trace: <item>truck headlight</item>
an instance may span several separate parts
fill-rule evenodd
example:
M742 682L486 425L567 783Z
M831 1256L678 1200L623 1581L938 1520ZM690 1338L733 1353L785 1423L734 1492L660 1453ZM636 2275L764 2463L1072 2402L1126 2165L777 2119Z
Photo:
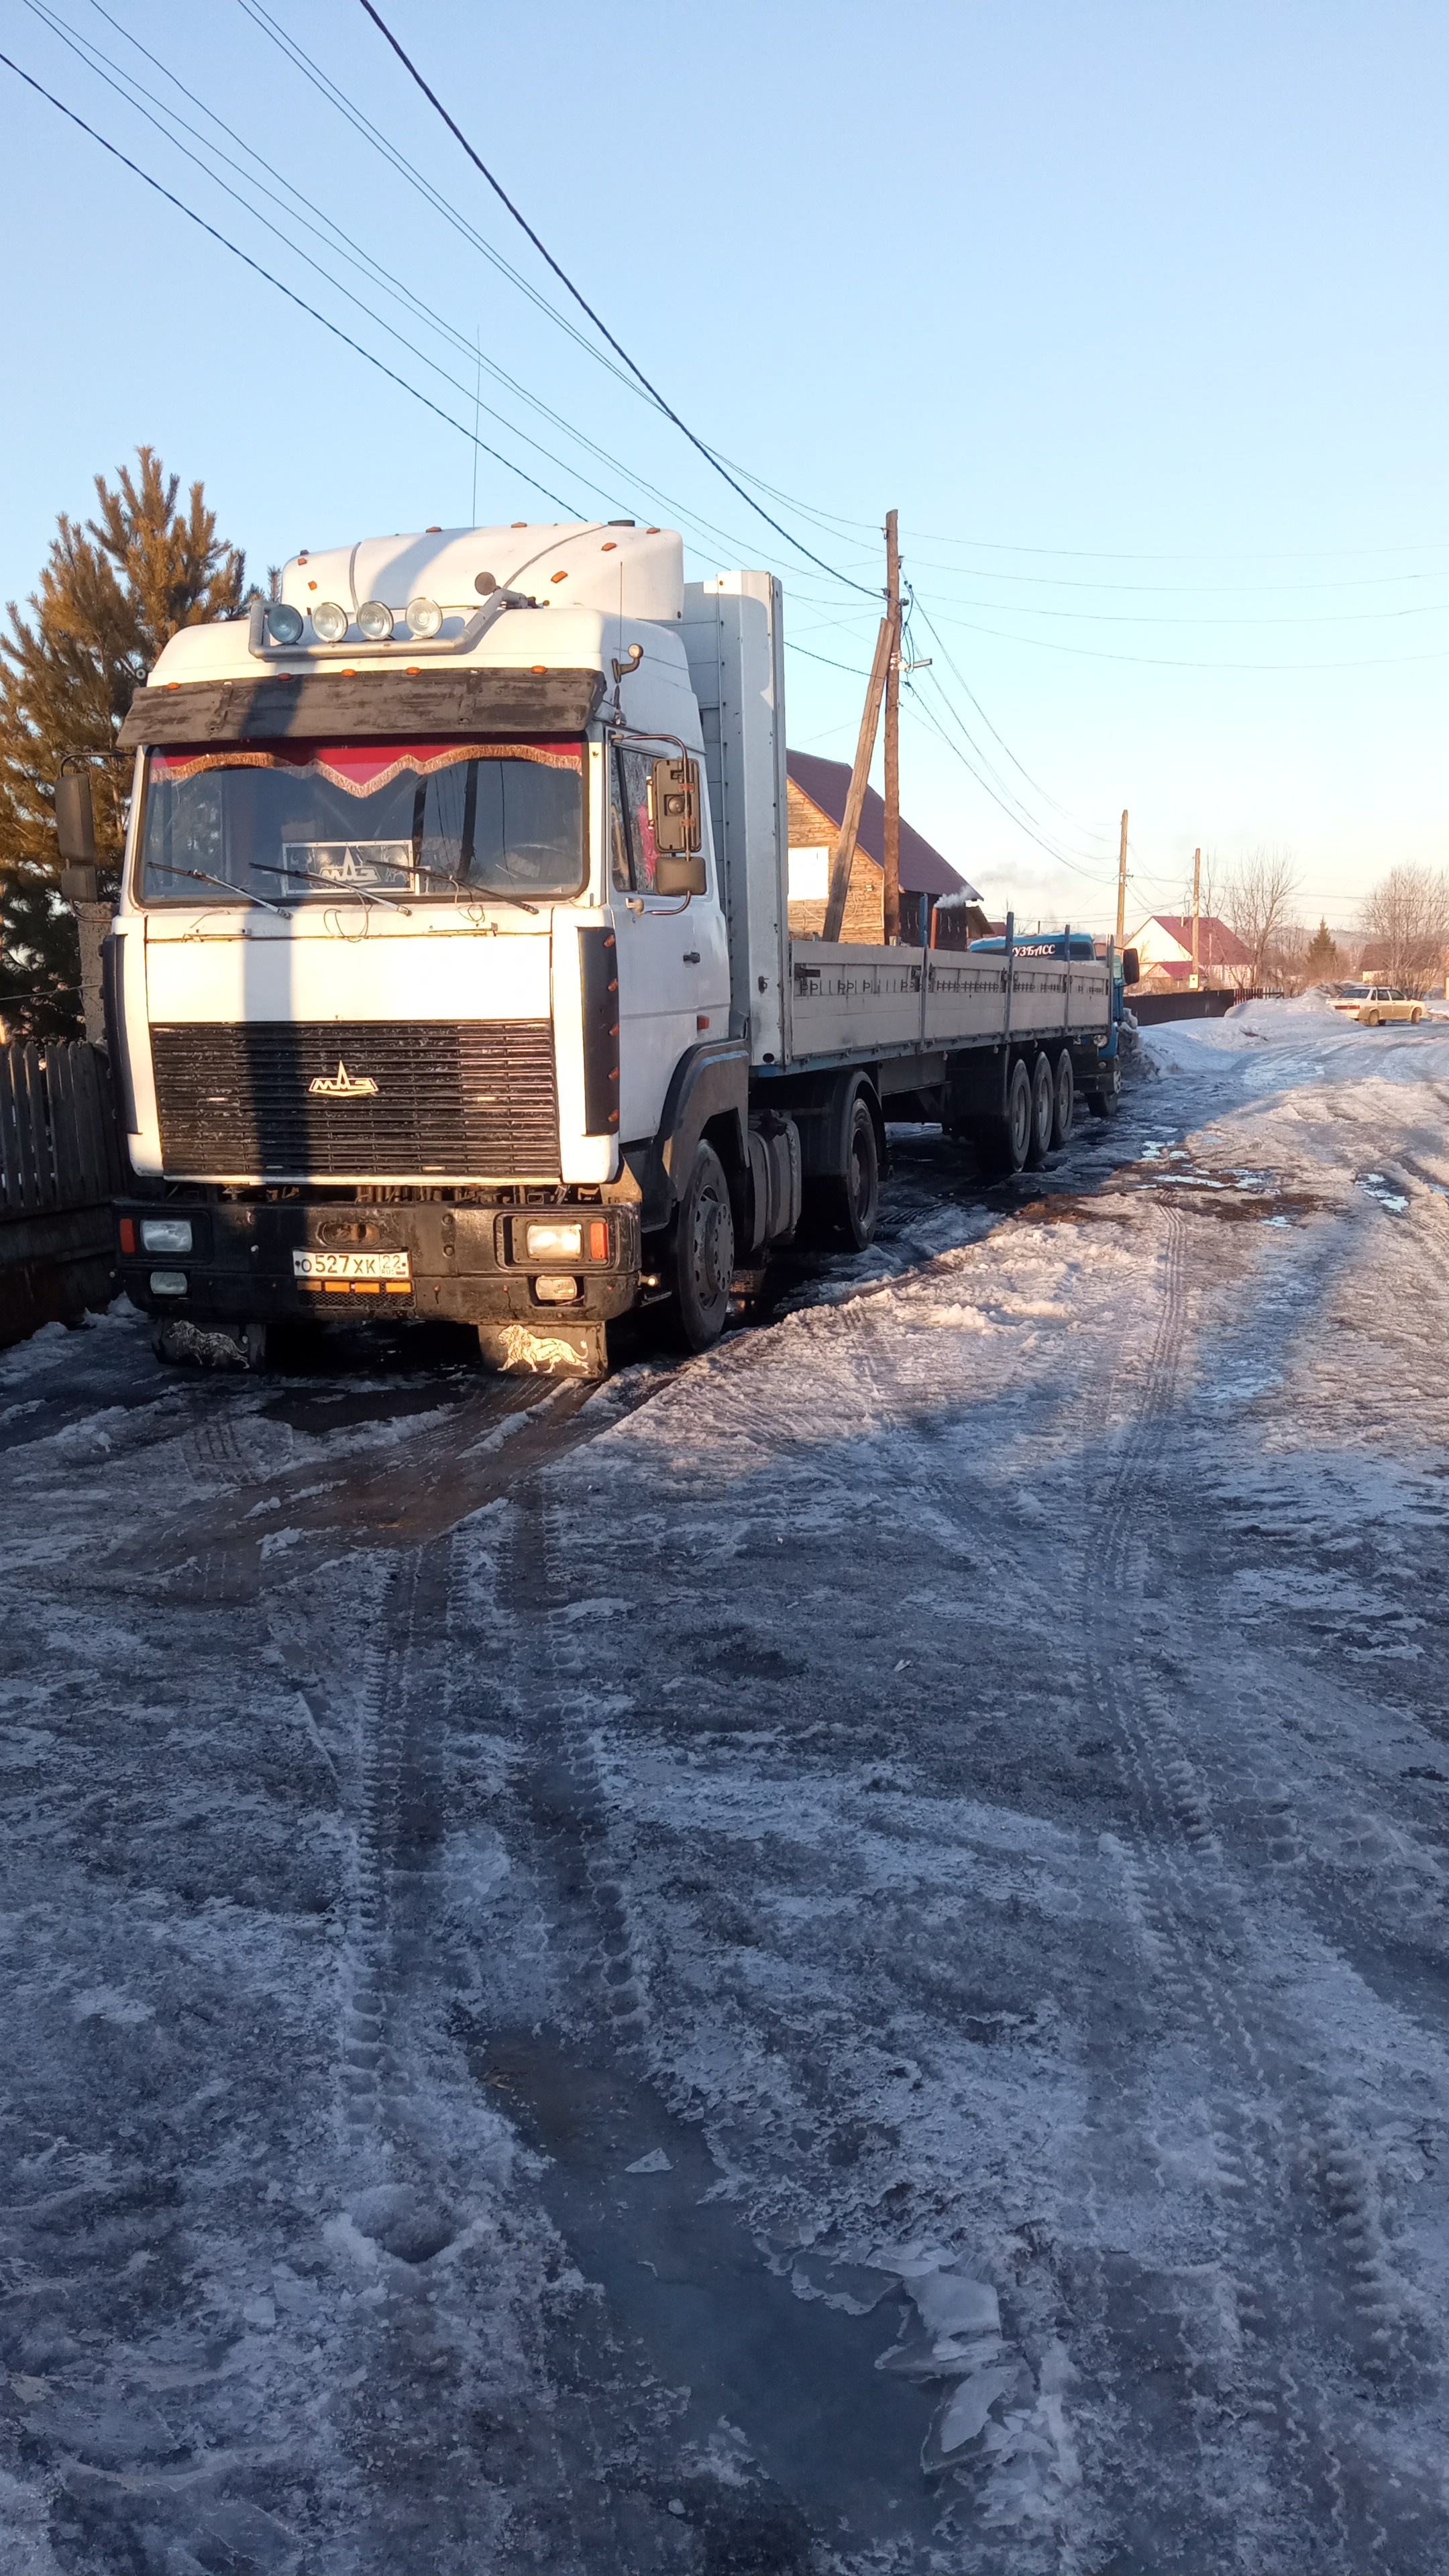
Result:
M578 1260L582 1257L583 1243L582 1223L569 1224L529 1223L525 1231L526 1257L531 1260L558 1259Z
M393 613L388 605L378 600L367 600L357 610L357 622L360 633L370 642L389 640L393 631Z
M321 601L312 609L312 620L315 632L320 641L331 646L345 640L348 628L347 612L338 604L331 601Z
M149 1279L150 1290L155 1296L178 1297L186 1296L188 1285L187 1275L183 1272L171 1270L152 1270Z
M267 608L267 625L274 642L285 647L297 644L302 636L304 621L301 612L292 604L274 600Z
M579 1282L575 1277L556 1274L540 1274L535 1280L534 1285L539 1301L550 1304L560 1304L577 1300L580 1294Z
M186 1218L145 1218L140 1221L141 1248L148 1253L178 1255L191 1253L193 1246L192 1224Z
M443 622L443 610L437 602L425 596L419 596L409 603L406 610L406 622L412 634L419 639L431 639L439 633Z

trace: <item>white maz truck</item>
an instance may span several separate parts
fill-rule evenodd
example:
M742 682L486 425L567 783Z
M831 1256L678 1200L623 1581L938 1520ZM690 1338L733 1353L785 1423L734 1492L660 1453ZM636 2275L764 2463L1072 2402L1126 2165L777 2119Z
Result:
M792 941L789 920L781 591L773 576L745 570L686 585L680 536L627 523L434 530L295 557L250 618L185 629L168 644L119 737L137 761L122 890L104 956L109 1042L134 1183L117 1210L119 1276L167 1349L263 1358L269 1327L286 1318L393 1313L474 1325L484 1357L499 1367L604 1369L608 1323L640 1303L669 1299L688 1345L712 1343L740 1286L808 1214L859 1247L874 1231L888 1117L941 1118L1007 1171L1044 1155L1070 1129L1078 1090L1105 1112L1116 1095L1121 966L1080 936L984 951Z

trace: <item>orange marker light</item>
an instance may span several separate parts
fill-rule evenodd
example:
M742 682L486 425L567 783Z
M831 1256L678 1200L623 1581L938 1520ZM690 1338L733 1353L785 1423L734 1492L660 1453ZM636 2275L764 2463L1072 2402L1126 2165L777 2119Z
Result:
M606 541L601 550L606 552L617 550L617 541Z
M533 676L546 676L547 672L548 666L539 665L531 666Z
M127 1216L119 1220L119 1236L121 1252L127 1255L134 1255L137 1249L135 1221Z
M550 577L552 585L556 585L566 580L568 575L566 570L560 570Z
M609 1228L606 1220L593 1220L589 1227L589 1256L592 1261L607 1262L609 1255Z

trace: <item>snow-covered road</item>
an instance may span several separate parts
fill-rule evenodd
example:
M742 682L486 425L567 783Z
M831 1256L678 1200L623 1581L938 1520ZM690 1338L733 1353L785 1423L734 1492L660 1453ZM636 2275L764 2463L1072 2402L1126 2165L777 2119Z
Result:
M940 1139L908 1138L874 1265L800 1281L794 1310L676 1371L641 1363L598 1392L423 1373L249 1381L166 1377L124 1315L0 1356L4 1497L0 2569L4 2576L619 2576L1071 2571L1071 2576L1440 2576L1449 2559L1444 2370L1449 2294L1449 1758L1444 1594L1449 1033L1346 1029L1310 1003L1156 1033L1117 1129L1084 1128L1052 1174L980 1195Z

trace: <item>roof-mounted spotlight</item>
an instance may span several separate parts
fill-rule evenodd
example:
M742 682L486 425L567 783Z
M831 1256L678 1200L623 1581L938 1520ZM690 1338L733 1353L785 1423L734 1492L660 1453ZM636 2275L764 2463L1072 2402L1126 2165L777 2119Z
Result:
M364 639L374 643L389 640L393 632L393 612L387 604L375 599L370 599L362 604L357 611L357 625Z
M349 623L346 611L337 602L323 601L316 604L312 611L312 620L315 634L322 643L329 645L341 643L346 637Z
M406 623L412 634L419 639L429 639L439 634L443 621L443 610L437 602L428 597L420 595L409 602L406 611Z
M304 624L303 615L294 605L273 599L267 606L267 627L273 641L280 646L293 646L301 640Z

